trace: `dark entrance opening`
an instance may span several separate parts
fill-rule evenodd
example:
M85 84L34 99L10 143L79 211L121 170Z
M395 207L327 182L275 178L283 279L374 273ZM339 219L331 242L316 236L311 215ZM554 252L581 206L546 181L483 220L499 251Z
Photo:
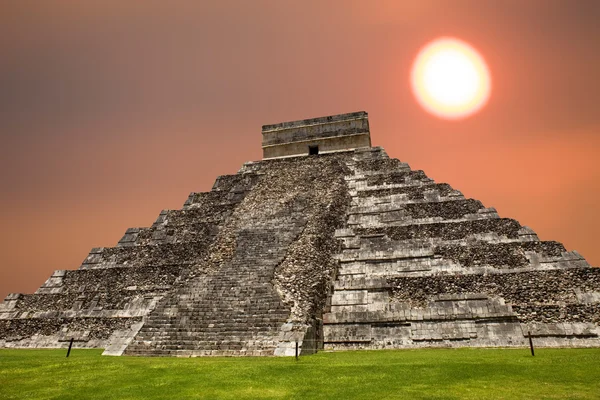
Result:
M319 152L318 145L313 145L315 146L309 146L309 155L318 155Z

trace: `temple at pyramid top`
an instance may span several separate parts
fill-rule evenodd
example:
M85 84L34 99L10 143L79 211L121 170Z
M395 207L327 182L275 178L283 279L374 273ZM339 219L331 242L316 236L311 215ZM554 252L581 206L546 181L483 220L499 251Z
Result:
M263 153L263 159L279 158L312 155L319 154L353 150L358 148L371 147L370 134L367 111L350 113L281 123L262 126L263 139L262 143Z

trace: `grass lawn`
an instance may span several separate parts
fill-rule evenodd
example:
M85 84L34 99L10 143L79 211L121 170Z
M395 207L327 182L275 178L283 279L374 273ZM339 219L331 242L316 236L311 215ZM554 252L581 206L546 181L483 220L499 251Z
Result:
M531 356L528 349L439 349L321 353L300 358L297 362L294 358L165 358L103 357L100 350L84 350L74 349L67 360L65 350L0 350L0 399L185 399L190 398L227 399L266 398L377 399L406 398L429 399L532 399L549 398L600 399L600 349L537 349L535 358Z

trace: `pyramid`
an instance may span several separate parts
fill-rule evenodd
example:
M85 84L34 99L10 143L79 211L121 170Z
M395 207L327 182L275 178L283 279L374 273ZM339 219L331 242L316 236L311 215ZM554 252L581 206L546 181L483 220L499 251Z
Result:
M9 294L0 305L0 348L66 347L71 340L78 348L104 348L107 355L171 356L253 356L294 355L297 346L302 355L324 350L442 347L505 347L526 346L530 336L539 347L600 347L600 269L591 267L582 256L554 241L540 241L534 231L463 195L446 183L437 183L409 165L389 157L381 147L372 147L366 111L263 126L263 160L245 163L237 174L219 176L209 192L191 193L180 210L163 210L151 227L128 229L114 248L93 248L78 270L58 270L33 294Z

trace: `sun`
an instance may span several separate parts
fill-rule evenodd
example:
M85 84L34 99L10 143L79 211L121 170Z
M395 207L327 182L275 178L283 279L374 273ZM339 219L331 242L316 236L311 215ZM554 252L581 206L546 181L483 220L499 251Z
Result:
M455 38L445 37L434 40L424 46L415 59L411 73L411 81L412 89L417 100L425 110L441 118L450 119L460 119L465 118L475 113L485 106L489 98L491 90L491 79L489 70L482 56L471 46L465 42Z

